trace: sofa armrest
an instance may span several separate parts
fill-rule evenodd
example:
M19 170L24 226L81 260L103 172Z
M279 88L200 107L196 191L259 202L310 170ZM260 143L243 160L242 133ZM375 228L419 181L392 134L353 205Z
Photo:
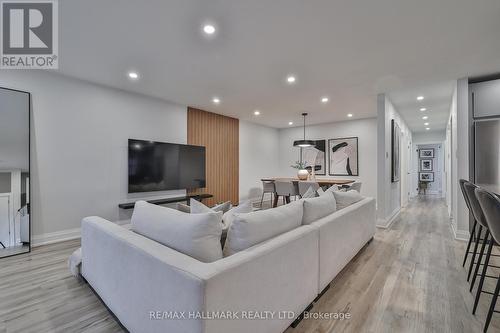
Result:
M164 312L174 311L181 312L191 312L204 311L206 280L216 273L211 266L181 253L99 217L89 217L82 220L82 274L111 310L120 320L125 327L132 332L203 332L203 325L201 321L189 320L152 319L151 317L157 318L157 311Z

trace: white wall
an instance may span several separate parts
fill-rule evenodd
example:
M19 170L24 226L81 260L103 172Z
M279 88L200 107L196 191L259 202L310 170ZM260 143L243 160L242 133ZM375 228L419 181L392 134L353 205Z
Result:
M378 172L377 176L379 180L377 189L378 195L377 213L378 215L378 225L382 227L388 227L400 210L402 205L401 195L410 190L412 174L408 175L411 170L410 165L411 153L401 154L401 177L399 182L392 182L391 177L391 144L392 140L391 135L391 121L393 118L399 126L401 131L400 139L401 149L407 149L412 143L412 133L403 119L397 111L389 99L383 94L379 94L377 99L378 127L377 137L378 155L377 164ZM405 188L402 193L402 184Z
M306 138L312 140L329 139L347 137L358 137L359 176L335 176L335 178L353 179L362 182L362 187L361 191L363 195L377 197L377 170L376 166L377 146L376 142L377 132L377 121L374 117L369 119L364 119L306 126ZM292 128L280 129L279 134L279 176L296 176L297 170L290 167L293 163L299 159L299 148L293 146L293 141L303 137L303 127L296 127ZM327 151L326 156L327 166L326 164L327 175L323 177L328 177L328 161L329 157ZM323 176L317 176L318 179Z
M0 86L28 91L32 93L32 219L32 227L35 243L49 237L51 233L79 228L81 219L89 215L98 215L111 220L119 219L118 203L139 197L127 195L127 138L133 138L182 143L186 143L187 133L187 112L186 107L139 95L128 93L41 71L2 71L0 78ZM179 190L153 194L157 196L178 195Z
M261 177L271 177L280 175L279 164L279 130L272 128L259 125L244 121L239 121L239 184L240 200L245 200L250 199L254 201L260 200L262 192L262 188Z

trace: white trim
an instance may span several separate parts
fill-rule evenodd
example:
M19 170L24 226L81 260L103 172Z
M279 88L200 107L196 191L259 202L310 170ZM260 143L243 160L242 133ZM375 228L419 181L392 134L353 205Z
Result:
M80 238L81 236L81 228L76 228L74 229L70 229L49 233L38 235L34 235L32 238L32 247L35 247L43 245L51 244L64 241Z
M455 240L464 241L468 241L470 237L470 232L465 230L457 230L454 223L453 224L453 219L451 219L450 227L451 227L453 235Z
M400 208L396 208L392 213L389 218L385 219L377 219L377 223L376 227L383 229L389 229L392 225L393 223L399 215L401 211L401 209Z

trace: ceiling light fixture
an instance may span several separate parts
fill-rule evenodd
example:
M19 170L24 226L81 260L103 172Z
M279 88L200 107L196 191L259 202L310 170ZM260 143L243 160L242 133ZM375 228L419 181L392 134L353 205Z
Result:
M428 116L423 116L422 118L423 120L427 120L428 118Z
M329 100L329 98L327 97L323 97L321 100L322 103L327 103Z
M291 121L289 122L288 123L289 126L293 125L293 122Z
M292 75L289 75L286 80L288 80L286 81L290 84L292 84L296 82L296 77Z
M420 101L424 100L424 96L419 96L418 95L417 100Z
M429 128L428 126L426 129L427 131L431 129Z
M420 108L420 111L423 112L427 110L426 108Z
M260 115L260 111L259 110L255 110L254 113L255 116L259 116Z
M218 104L220 103L220 99L217 97L215 97L212 99L213 103Z
M210 24L206 24L205 26L204 24L203 30L205 34L210 35L214 34L216 30L214 26L215 25Z
M295 140L293 144L293 146L303 148L315 146L315 141L311 140L306 140L305 132L306 124L306 116L309 114L307 113L302 113L303 119L303 139L301 140Z
M427 122L423 124L426 126L428 126L430 124Z
M348 115L346 116L350 118L354 116L353 115L352 113L348 113L350 114L346 114Z
M137 72L131 71L132 72L128 72L128 77L133 80L135 80L139 78L139 76Z

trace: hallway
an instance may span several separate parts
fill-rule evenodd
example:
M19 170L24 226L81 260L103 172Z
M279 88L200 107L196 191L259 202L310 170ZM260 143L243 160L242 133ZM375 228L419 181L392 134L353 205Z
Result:
M461 266L466 244L453 239L447 216L447 209L443 199L428 195L414 198L401 213L390 229L378 229L374 241L366 247L342 272L335 280L328 291L313 308L311 312L348 312L352 315L350 320L337 321L305 320L294 330L290 329L286 333L299 332L477 332L481 332L491 297L483 294L476 316L472 316L473 295L468 291L469 285L466 281L466 271ZM488 332L500 332L500 315L495 313ZM490 280L485 289L490 290L495 289Z

